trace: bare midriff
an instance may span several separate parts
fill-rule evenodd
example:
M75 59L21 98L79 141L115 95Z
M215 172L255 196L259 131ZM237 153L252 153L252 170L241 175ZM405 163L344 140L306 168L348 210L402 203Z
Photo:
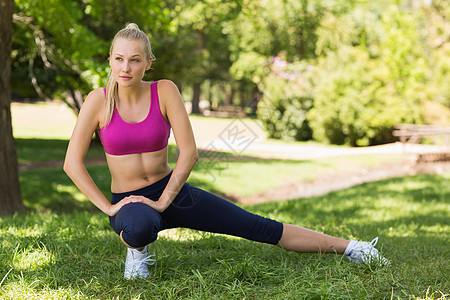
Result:
M171 168L168 162L168 152L167 148L152 152L123 155L114 155L106 154L107 161L111 176L111 191L114 193L121 193L136 190L147 186L165 177L171 172Z

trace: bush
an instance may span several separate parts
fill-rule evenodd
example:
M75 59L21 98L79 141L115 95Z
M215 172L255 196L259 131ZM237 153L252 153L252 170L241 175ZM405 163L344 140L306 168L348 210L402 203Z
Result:
M306 117L308 112L313 105L313 100L309 75L311 67L304 63L297 63L289 64L280 57L276 57L271 60L271 73L262 80L259 87L263 92L263 96L258 105L258 116L262 123L269 137L279 139L290 141L306 141L312 139L312 131Z
M377 25L383 30L382 38L374 39L369 51L366 44L356 45L341 45L336 51L330 52L323 58L319 60L317 71L314 77L314 106L307 116L316 140L336 144L348 144L354 146L367 146L395 141L392 131L393 126L399 123L424 123L423 103L428 97L426 90L426 78L427 66L423 56L423 50L420 46L420 36L416 29L414 17L392 7Z

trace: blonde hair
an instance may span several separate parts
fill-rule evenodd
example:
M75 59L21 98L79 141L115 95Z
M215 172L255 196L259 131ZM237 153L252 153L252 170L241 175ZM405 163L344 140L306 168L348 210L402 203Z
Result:
M139 28L135 23L129 23L126 27L117 32L111 44L110 51L110 56L113 51L113 48L116 40L120 38L131 40L141 41L144 46L144 51L146 55L146 60L154 60L157 58L152 54L151 44L149 39L147 35L142 31ZM112 75L112 70L110 69L107 79L106 94L106 112L105 125L109 124L111 120L115 108L118 101L118 84Z

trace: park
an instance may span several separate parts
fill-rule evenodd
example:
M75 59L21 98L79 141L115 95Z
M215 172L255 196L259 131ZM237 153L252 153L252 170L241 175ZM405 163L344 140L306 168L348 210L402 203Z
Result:
M450 91L446 83L450 78L450 4L446 1L382 1L378 3L335 1L221 1L122 1L58 1L23 1L1 1L2 17L0 42L11 40L10 48L0 54L8 63L0 81L2 114L0 150L1 177L0 218L0 299L447 299L450 294L450 253L448 249L450 226ZM149 34L157 59L143 80L173 79L182 93L200 156L187 182L222 197L255 214L347 239L368 240L379 237L377 248L390 261L390 265L352 264L344 256L315 253L296 253L235 237L181 228L163 230L149 247L157 262L149 267L150 277L138 280L123 279L126 249L103 213L81 192L62 169L67 149L84 98L94 88L105 86L108 47L115 32L133 21ZM103 195L111 198L111 177L101 142L94 136L85 159L86 168ZM167 148L169 165L173 170L181 153L172 132ZM343 23L343 30L335 33L331 28Z

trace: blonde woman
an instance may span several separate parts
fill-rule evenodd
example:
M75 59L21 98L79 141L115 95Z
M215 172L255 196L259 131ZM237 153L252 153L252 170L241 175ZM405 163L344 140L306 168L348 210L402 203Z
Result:
M388 263L374 247L377 239L370 242L349 241L290 224L285 224L250 213L223 199L186 183L190 173L199 158L192 129L181 97L176 85L168 80L146 82L142 80L145 72L149 70L155 58L147 35L133 23L117 33L111 45L109 60L111 70L106 88L95 89L87 97L81 110L69 144L63 169L87 198L103 212L109 216L111 226L128 249L125 265L125 278L130 279L149 276L147 265L155 263L148 253L147 245L156 240L159 231L170 228L181 227L237 236L256 241L276 245L290 251L332 253L343 254L356 263L368 263L372 261L382 264ZM101 192L86 170L84 160L93 135L97 128L105 151L112 180L111 184L112 198L111 203ZM171 128L180 154L173 171L168 163L168 140Z

